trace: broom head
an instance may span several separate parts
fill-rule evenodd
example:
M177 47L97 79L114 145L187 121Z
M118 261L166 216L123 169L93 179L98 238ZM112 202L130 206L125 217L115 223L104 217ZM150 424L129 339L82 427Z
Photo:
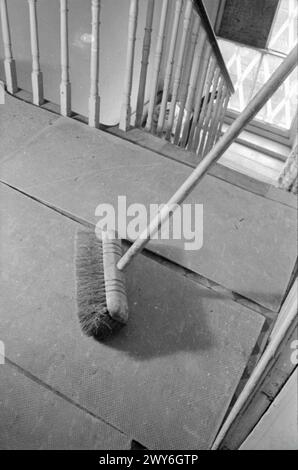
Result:
M106 338L126 324L128 319L128 308L124 274L117 269L117 264L122 255L121 240L117 238L115 231L103 232L97 229L96 232L79 228L76 234L76 244L75 249L76 257L75 261L76 269L76 289L77 311L79 319L83 332L89 336L93 336L101 340Z

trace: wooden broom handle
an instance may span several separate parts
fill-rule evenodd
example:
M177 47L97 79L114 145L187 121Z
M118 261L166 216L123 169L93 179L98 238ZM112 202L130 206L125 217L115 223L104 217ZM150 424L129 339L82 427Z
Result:
M159 211L146 228L122 257L117 264L117 268L121 271L125 269L136 255L143 249L153 235L159 230L161 226L172 214L171 208L178 204L181 204L209 169L223 154L229 147L244 128L256 115L259 111L270 98L296 66L298 53L298 45L296 45L267 82L259 91L212 149L198 165L182 185L170 199L166 205Z

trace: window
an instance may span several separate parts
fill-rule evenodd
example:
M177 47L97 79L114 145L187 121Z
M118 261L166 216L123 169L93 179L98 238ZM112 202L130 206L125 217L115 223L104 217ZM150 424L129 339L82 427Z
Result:
M219 39L220 47L235 87L235 93L230 100L229 107L232 111L241 112L251 99L272 74L282 61L284 56L293 48L297 41L298 0L281 0L276 14L268 40L267 49L256 49L223 39ZM256 121L262 122L286 130L290 129L297 110L297 91L298 87L297 70L294 70L291 74L256 117Z
M297 41L297 24L298 20L297 16L298 8L298 4L297 0L281 0L279 6L273 25L268 43L268 49L278 51L287 54L293 48Z

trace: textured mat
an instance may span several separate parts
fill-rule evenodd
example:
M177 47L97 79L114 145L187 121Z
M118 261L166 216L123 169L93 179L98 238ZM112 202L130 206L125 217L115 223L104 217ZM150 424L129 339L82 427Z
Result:
M147 447L155 449L204 449L210 446L262 328L263 317L213 291L200 286L151 260L140 255L127 271L127 285L130 308L130 321L120 334L104 345L84 336L80 330L75 311L74 274L74 235L78 224L0 184L1 252L1 278L0 337L5 343L7 357L77 403L104 419Z
M130 448L130 441L127 436L92 416L50 390L32 380L22 373L6 364L0 366L0 450L52 450L56 449L69 450L103 450L107 449L122 450Z
M128 204L141 203L147 206L152 203L164 203L190 173L190 169L176 162L168 160L150 151L103 132L94 130L73 120L61 118L25 147L0 165L0 178L46 200L93 222L96 206L101 203L111 203L116 207L118 195L126 195ZM296 254L296 213L295 209L248 192L211 176L207 176L186 201L204 204L204 247L198 251L184 251L184 240L152 241L149 245L150 249L161 253L166 257L226 287L275 311L279 309L294 266Z

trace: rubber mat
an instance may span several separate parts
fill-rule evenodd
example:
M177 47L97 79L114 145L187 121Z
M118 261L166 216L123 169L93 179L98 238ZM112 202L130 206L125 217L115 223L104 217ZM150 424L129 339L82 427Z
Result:
M61 118L11 158L0 165L0 178L56 205L93 222L96 206L101 203L111 203L116 209L118 195L127 196L127 205L140 202L148 208L149 204L165 203L189 174L191 170L183 165L166 159L155 153L103 132L92 129L71 119ZM208 174L185 202L203 204L204 215L203 226L203 247L198 251L185 251L184 246L185 240L150 241L149 248L205 277L274 311L279 309L294 267L297 251L297 234L296 213L294 209L251 193Z
M130 440L126 435L99 420L73 404L57 395L54 391L48 389L27 377L25 374L6 364L0 367L0 450L103 450L107 449L122 450L130 448Z
M1 310L0 337L5 343L7 357L48 385L114 426L146 447L153 449L204 449L209 447L216 433L262 328L264 320L260 315L232 301L221 294L203 287L141 255L131 265L126 275L130 312L130 322L119 334L107 343L103 344L85 336L81 332L75 310L74 255L74 236L78 224L0 184L1 252Z

